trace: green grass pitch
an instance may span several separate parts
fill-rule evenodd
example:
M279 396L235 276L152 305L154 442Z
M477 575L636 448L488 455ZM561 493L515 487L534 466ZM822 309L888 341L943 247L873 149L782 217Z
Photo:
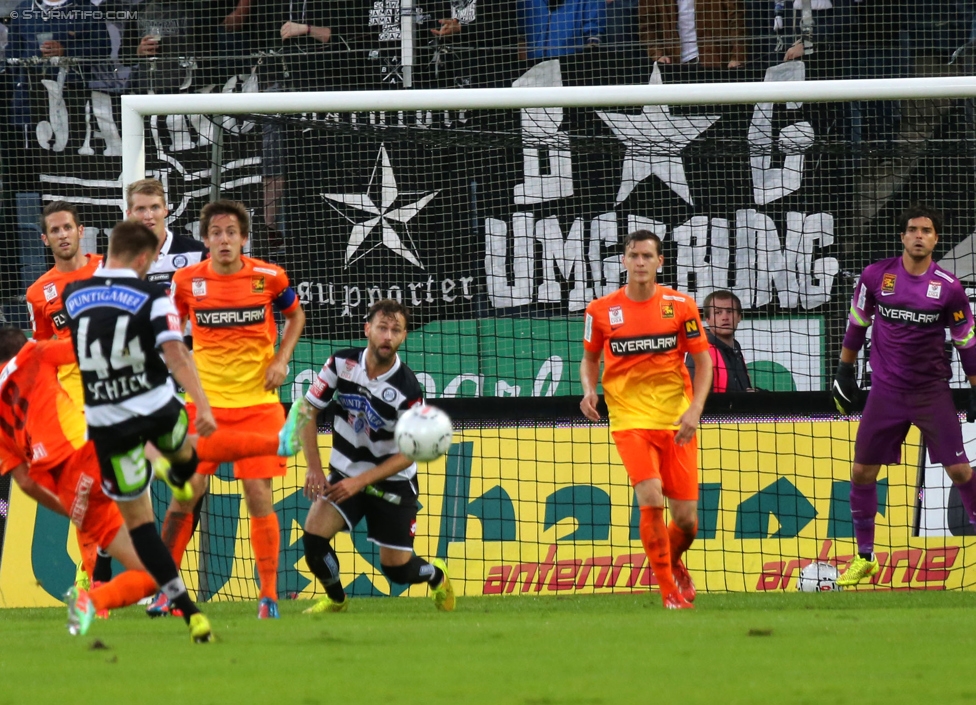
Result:
M0 703L165 703L169 705L323 703L438 704L508 703L530 705L646 703L949 703L976 702L976 687L971 668L976 615L973 595L965 593L846 593L818 594L747 594L699 595L696 611L664 612L656 594L543 597L460 598L456 613L437 613L428 599L356 599L346 613L312 618L300 613L309 602L282 601L280 621L256 621L256 604L222 603L205 606L218 639L210 645L192 645L181 618L147 619L139 606L115 612L108 621L96 621L86 637L69 637L62 609L11 609L0 612Z

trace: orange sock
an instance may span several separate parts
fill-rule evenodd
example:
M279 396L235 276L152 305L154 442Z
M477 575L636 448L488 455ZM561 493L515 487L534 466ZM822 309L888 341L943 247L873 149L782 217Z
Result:
M83 570L87 573L91 582L93 578L94 569L97 558L97 545L94 541L88 540L82 536L81 532L76 530L75 534L79 548Z
M670 550L671 564L675 565L684 553L690 546L693 542L697 534L697 517L693 529L689 534L679 528L673 520L669 523L668 528Z
M129 570L122 573L103 585L90 591L90 597L96 611L115 609L134 604L145 597L153 595L157 589L157 585L147 572L134 570Z
M260 434L248 432L219 429L207 437L198 437L196 448L198 460L212 462L231 462L251 457L270 456L277 455L279 442L276 434Z
M641 517L639 527L641 540L655 576L660 587L662 598L667 596L677 590L672 574L670 556L668 530L663 518L664 507L656 507L640 506Z
M166 513L162 527L161 536L164 543L170 552L177 567L180 568L185 550L192 537L193 529L193 513L177 512L170 508Z
M251 517L250 521L251 541L256 563L260 584L260 597L277 600L277 575L280 539L278 515L273 511L264 517Z

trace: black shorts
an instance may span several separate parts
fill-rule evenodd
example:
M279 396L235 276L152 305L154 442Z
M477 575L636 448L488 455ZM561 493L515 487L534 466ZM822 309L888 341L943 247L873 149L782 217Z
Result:
M151 466L145 456L144 446L147 441L151 442L162 452L173 452L181 447L188 433L188 417L182 401L175 397L160 409L147 416L136 417L110 427L89 427L89 437L94 443L100 466L103 492L116 501L124 501L136 498L146 490L152 478Z
M418 494L415 480L386 480L369 486L363 491L340 503L332 503L343 517L350 532L365 516L368 540L380 546L398 550L413 551L418 506L417 499ZM347 476L331 468L328 478L330 484L338 482Z

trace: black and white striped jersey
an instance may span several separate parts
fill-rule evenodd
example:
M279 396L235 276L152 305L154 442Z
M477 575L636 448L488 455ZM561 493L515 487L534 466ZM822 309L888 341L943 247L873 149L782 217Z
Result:
M333 424L333 444L329 465L347 476L356 476L376 466L399 451L394 440L394 429L399 416L412 406L423 402L422 389L413 371L397 357L392 369L375 379L369 379L366 369L366 348L354 348L337 352L323 365L305 399L319 410L324 409L334 396L337 406ZM410 480L416 475L417 467L414 463L390 478L392 480Z
M63 299L83 383L86 418L89 427L107 427L153 413L169 403L175 394L175 387L165 363L157 349L166 341L182 339L180 320L174 305L161 286L141 280L133 270L100 268L90 279L70 283L64 288Z

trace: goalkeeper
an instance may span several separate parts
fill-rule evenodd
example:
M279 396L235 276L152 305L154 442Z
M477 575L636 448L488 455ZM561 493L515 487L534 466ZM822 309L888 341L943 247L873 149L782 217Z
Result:
M879 565L874 554L875 516L878 508L877 479L881 465L899 463L901 446L912 423L920 428L932 461L941 463L957 488L971 522L976 520L976 478L967 458L949 384L951 373L944 346L947 327L972 388L966 420L976 421L976 340L970 303L960 282L931 259L943 223L939 212L924 206L913 206L900 217L901 240L904 247L902 255L870 264L862 273L855 290L839 364L831 391L840 412L849 414L857 404L859 393L853 366L873 318L871 354L872 384L857 433L851 477L850 507L859 552L837 583L842 586L851 586L878 573Z

